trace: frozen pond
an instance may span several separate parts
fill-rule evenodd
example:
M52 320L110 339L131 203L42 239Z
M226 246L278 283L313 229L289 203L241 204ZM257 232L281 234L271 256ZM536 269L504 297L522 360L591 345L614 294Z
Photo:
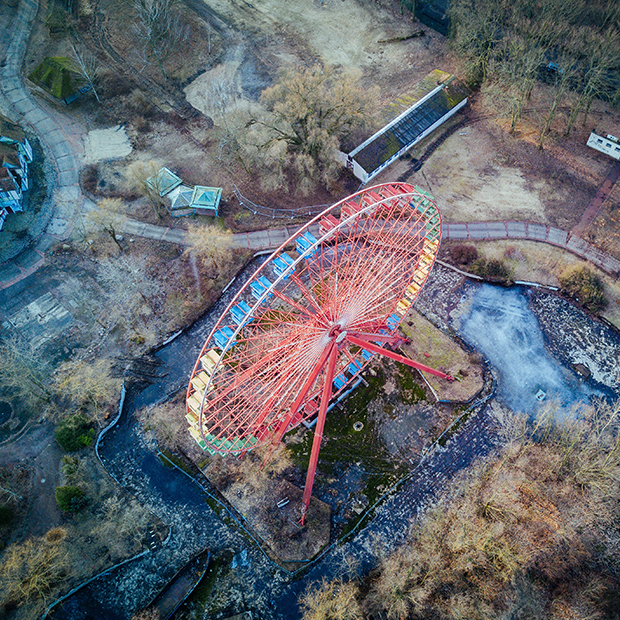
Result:
M529 413L536 411L542 403L536 396L541 389L546 395L544 401L557 400L561 405L570 406L577 402L587 402L590 397L601 393L588 386L572 371L559 363L547 352L539 323L529 307L523 290L515 287L508 289L485 284L479 285L473 284L462 301L470 306L453 325L461 337L486 357L498 373L498 398L513 410Z

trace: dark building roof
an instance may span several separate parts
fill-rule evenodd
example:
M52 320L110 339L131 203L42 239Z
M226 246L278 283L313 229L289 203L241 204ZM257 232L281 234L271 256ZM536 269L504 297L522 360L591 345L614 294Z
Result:
M0 167L0 193L3 193L15 191L20 192L20 186L15 176L10 173L6 168Z
M447 114L470 94L468 89L457 80L451 79L427 99L416 105L365 145L351 153L352 158L370 175L398 152L412 143L435 123Z
M86 83L86 81L76 64L72 59L65 57L46 57L36 69L28 76L30 80L48 92L56 98L61 100L70 96Z
M0 143L0 166L4 167L21 169L22 165L17 148L15 147Z
M25 134L22 128L18 125L12 122L4 116L0 115L0 135L14 141L18 142L22 142L25 138Z

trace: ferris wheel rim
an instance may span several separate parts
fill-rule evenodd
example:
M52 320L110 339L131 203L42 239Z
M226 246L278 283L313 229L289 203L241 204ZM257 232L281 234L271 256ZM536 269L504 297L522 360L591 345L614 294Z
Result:
M371 202L355 213L339 221L337 225L320 236L295 259L287 267L262 293L253 304L245 318L255 318L264 301L268 300L278 285L292 273L296 267L332 238L337 238L338 232L352 222L384 203L418 195L422 197L426 194L410 184L400 183L387 183L365 188L331 205L291 235L275 250L267 258L237 292L221 314L204 343L190 376L192 380L208 347L213 345L214 336L220 327L226 323L225 319L235 305L261 275L289 245L300 237L325 216L340 208L348 201L354 200L360 196L387 186L396 187L400 192ZM205 439L203 431L205 403L208 393L226 352L234 346L235 339L249 321L238 324L222 348L222 352L214 366L202 395L199 418L200 434ZM440 238L441 226L441 217L433 198L432 203L435 207L435 213L439 218L438 229ZM190 380L187 395L188 399L192 389ZM431 261L434 262L436 253Z

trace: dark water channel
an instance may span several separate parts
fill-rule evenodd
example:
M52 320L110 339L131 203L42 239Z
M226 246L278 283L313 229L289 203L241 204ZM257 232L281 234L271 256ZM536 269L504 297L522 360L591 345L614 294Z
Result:
M213 558L225 552L234 555L232 588L225 611L230 614L250 610L259 618L300 618L296 598L310 581L343 573L347 555L357 558L359 573L367 572L376 562L376 545L381 542L381 549L393 548L407 533L412 512L442 488L454 473L491 449L494 441L493 422L483 407L447 446L433 452L377 511L374 518L354 536L329 551L302 577L296 580L267 559L256 544L236 522L226 516L191 479L178 470L167 466L144 441L132 412L145 405L155 403L185 384L202 344L224 308L258 265L256 261L248 267L206 317L156 353L162 378L142 391L129 396L120 423L101 441L100 452L107 469L119 482L152 509L171 529L170 541L154 551L98 579L71 597L52 614L55 619L130 618L134 611L147 604L157 591L195 554L209 546ZM597 390L577 378L576 373L549 355L538 321L528 305L527 290L465 284L460 302L462 306L459 318L451 322L459 334L486 357L497 374L498 395L509 406L530 412L541 404L535 395L540 390L566 404L589 398Z

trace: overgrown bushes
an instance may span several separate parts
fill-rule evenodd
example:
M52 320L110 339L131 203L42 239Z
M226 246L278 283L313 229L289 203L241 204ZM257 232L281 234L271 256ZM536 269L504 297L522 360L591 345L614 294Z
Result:
M600 278L583 264L566 267L559 277L559 281L562 288L567 292L575 297L584 307L593 312L597 312L605 308L607 304L607 300L605 296L603 283Z
M76 451L80 449L91 445L95 435L95 430L92 426L92 422L83 413L77 413L70 416L58 424L55 430L55 435L58 442L64 450L71 451Z
M30 601L49 600L49 596L64 580L69 563L65 540L66 532L63 528L54 528L44 536L39 538L31 537L20 543L13 543L4 554L0 566L0 616L8 617L2 613L10 611ZM27 616L22 612L18 617L39 617L41 612Z
M449 248L449 254L452 261L462 266L468 265L478 258L478 250L473 246L465 244L456 244Z
M482 257L473 262L470 267L470 271L474 274L489 280L502 283L508 283L510 276L510 270L501 260L495 259L486 259Z
M87 499L83 491L79 487L71 486L64 486L56 488L55 495L56 501L61 511L71 513L76 512L86 505Z

